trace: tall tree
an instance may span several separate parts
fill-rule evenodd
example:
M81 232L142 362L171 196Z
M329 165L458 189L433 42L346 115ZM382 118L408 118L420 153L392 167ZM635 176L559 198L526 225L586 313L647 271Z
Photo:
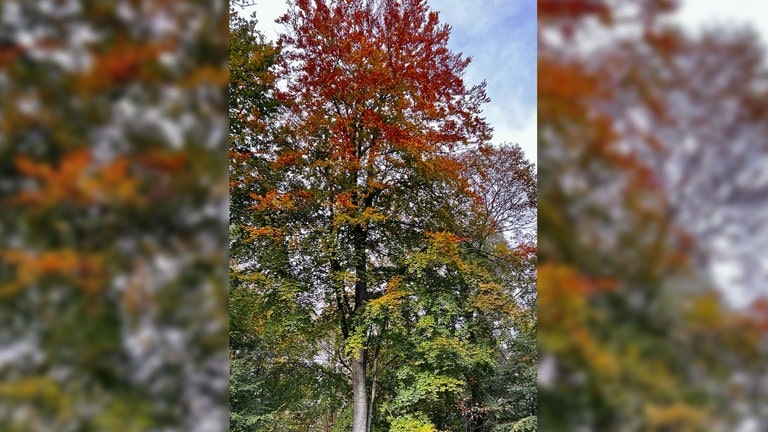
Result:
M461 79L468 60L446 49L449 31L423 1L359 1L296 1L282 21L289 30L275 49L266 44L249 23L235 18L232 24L231 153L231 256L232 428L239 430L356 430L386 429L391 431L482 430L511 425L523 418L535 423L532 390L535 279L533 269L535 250L530 231L535 212L535 174L517 146L487 147L490 129L480 115L486 98L483 84L468 88ZM270 68L278 49L277 68Z
M425 1L297 1L292 3L288 14L281 19L289 31L280 40L287 112L276 122L286 133L263 148L262 157L269 163L254 173L257 178L271 177L267 190L251 190L250 212L258 216L246 230L273 253L259 257L252 265L265 278L261 290L290 291L296 303L308 308L318 330L324 320L334 322L343 344L343 362L349 367L352 391L351 429L360 432L370 429L383 346L389 343L383 336L393 325L380 312L388 307L402 287L411 284L425 291L423 267L432 272L439 255L442 265L462 241L463 215L454 208L469 196L469 184L462 176L462 153L477 147L490 138L490 129L481 116L481 105L487 100L483 84L468 88L461 77L469 60L448 50L449 27L439 24L437 13L429 11ZM434 392L455 390L457 379L431 376ZM413 306L411 320L427 313ZM379 299L378 309L368 308L370 302ZM417 376L426 377L426 371L415 371ZM398 400L402 409L409 399ZM448 318L441 326L454 325ZM421 297L427 291L409 293Z
M490 130L479 114L481 104L487 100L483 85L467 89L461 77L468 60L447 50L449 28L439 24L436 12L429 12L425 1L383 1L313 2L298 0L283 19L290 31L280 41L287 47L285 55L288 81L287 95L292 103L291 129L297 132L295 154L310 181L307 190L314 190L319 206L313 218L319 221L329 243L328 266L343 338L347 341L353 393L352 431L368 431L369 393L366 371L368 361L375 361L364 342L371 330L360 318L374 290L389 282L377 274L397 260L393 253L406 248L432 224L437 231L450 227L443 221L427 216L427 205L447 210L446 200L428 200L438 192L454 191L461 181L456 175L458 161L451 153L488 139ZM352 285L351 300L345 294L347 283ZM420 226L410 229L404 228L414 222Z

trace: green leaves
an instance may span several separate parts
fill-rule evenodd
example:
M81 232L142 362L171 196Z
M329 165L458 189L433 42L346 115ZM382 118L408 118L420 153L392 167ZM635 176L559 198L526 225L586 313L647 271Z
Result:
M434 425L433 425L425 414L421 412L416 412L418 413L396 416L391 421L391 432L438 432Z

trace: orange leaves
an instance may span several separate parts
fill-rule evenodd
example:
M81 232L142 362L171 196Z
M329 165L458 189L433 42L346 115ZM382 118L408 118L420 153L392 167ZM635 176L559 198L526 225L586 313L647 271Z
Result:
M451 246L459 244L461 242L468 240L466 237L460 237L455 234L451 232L445 231L436 232L432 231L425 231L427 237L432 240L434 245L451 245Z
M158 44L149 44L142 46L138 45L134 46L124 44L104 53L95 53L91 69L79 77L79 84L81 88L91 91L100 91L123 83L127 81L144 78L151 73L149 66L151 62L157 60L162 52L169 51L169 44L164 45Z
M0 48L0 68L4 67L8 63L12 62L22 55L24 51L21 47L17 46L12 47Z
M654 48L659 50L666 54L673 54L683 48L685 40L679 32L676 32L669 29L665 29L660 31L646 31L645 36L646 41Z
M345 210L356 210L358 207L358 205L352 201L352 193L347 192L345 193L340 193L336 195L335 200L335 204Z
M566 292L572 294L583 296L587 296L602 292L612 291L617 287L618 281L613 279L588 277L581 275L575 268L559 265L545 264L540 266L538 271L540 283L545 283L550 288L562 293Z
M548 19L555 18L578 19L587 16L598 16L604 19L608 19L612 13L608 6L603 1L597 0L570 0L566 1L558 0L539 0L538 5L538 13L540 17Z
M768 330L768 298L764 297L761 297L751 303L748 309L748 314L750 318L760 330L764 332Z
M55 206L66 202L81 205L114 202L140 204L142 200L138 193L139 180L130 174L128 162L126 158L118 158L106 164L96 165L89 150L76 150L64 156L56 167L37 162L25 156L16 157L15 163L21 173L36 180L39 185L21 192L10 200L14 203L42 207Z
M189 163L188 157L185 153L179 152L171 152L151 151L145 153L138 157L138 161L141 166L159 171L173 174L187 167Z
M524 243L519 245L515 248L518 254L523 257L530 258L535 258L537 253L537 245L532 242L528 243Z
M435 171L434 172L442 174L444 176L450 176L452 177L464 171L464 167L462 163L455 158L445 156L441 156L432 159L431 169Z
M211 86L226 86L229 82L229 73L227 68L221 67L205 66L194 70L182 83L183 87L195 88L202 85Z
M539 340L541 345L550 352L571 355L578 352L578 358L587 364L594 372L604 376L615 376L619 371L617 360L607 347L602 346L590 329L590 325L601 320L597 311L591 309L587 302L587 295L613 289L616 284L611 281L587 278L579 274L576 269L560 265L546 264L538 267L538 307L540 322Z
M9 297L18 293L27 287L46 279L64 278L65 280L74 281L75 285L88 294L98 294L103 292L106 272L101 257L96 255L82 254L72 249L50 250L40 253L33 253L28 251L7 249L0 251L0 260L15 270L16 278L0 286L0 297Z
M64 204L73 204L79 206L98 204L104 205L111 204L144 206L152 196L143 194L143 187L154 181L154 192L158 192L156 179L148 174L152 172L163 175L176 173L188 165L187 157L183 154L171 152L149 152L138 157L133 161L127 156L120 156L106 162L96 161L88 149L78 149L64 155L57 165L40 163L26 156L18 156L15 160L15 164L20 173L34 180L35 186L29 186L10 199L12 203L44 208Z
M274 210L290 210L294 208L294 202L291 198L291 193L280 193L276 190L268 191L265 195L261 195L254 193L250 193L251 198L255 200L255 204L248 209L257 211Z
M277 156L277 159L273 163L273 169L278 170L284 169L291 166L297 165L301 160L305 153L304 151L285 151Z
M554 324L558 326L558 331L572 331L579 321L583 320L588 311L586 300L588 294L597 291L589 281L578 273L576 269L560 265L550 264L543 264L538 267L538 290L539 312L542 323ZM578 323L579 328L585 323Z
M58 174L63 177L76 175L91 163L91 156L89 150L80 150L69 153L61 162L57 174L50 167L39 164L24 156L18 156L16 159L17 168L24 174L43 178Z
M249 235L248 241L247 239L246 242L250 242L256 239L265 237L270 238L274 240L278 240L284 236L284 231L280 228L268 226L264 227L255 227L245 226L244 229Z
M328 128L331 133L325 144L331 147L331 153L343 163L363 161L364 155L359 153L373 135L384 146L416 154L435 151L442 145L482 141L489 138L489 128L480 114L480 105L487 99L483 85L467 89L461 76L469 61L452 52L446 47L450 28L438 25L438 15L430 13L426 2L384 2L377 7L365 1L341 2L298 2L295 9L280 20L293 30L282 38L284 64L288 71L290 99L299 102L293 106L294 114L301 118L307 134L311 134L321 126ZM381 154L389 149L380 149Z
M568 104L582 106L587 97L592 98L596 96L607 96L608 89L602 85L579 64L564 64L559 61L540 56L538 60L538 93L543 101L557 101L564 105ZM556 119L555 113L546 112L542 117ZM576 112L568 112L563 114L579 114Z

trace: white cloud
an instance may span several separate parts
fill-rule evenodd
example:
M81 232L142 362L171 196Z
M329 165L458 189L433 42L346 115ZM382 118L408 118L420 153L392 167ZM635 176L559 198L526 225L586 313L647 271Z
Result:
M765 0L731 0L726 2L721 0L688 0L683 2L680 9L675 17L684 25L692 30L699 30L704 26L718 25L751 24L760 34L764 41L768 38L768 15L765 8L766 4Z
M500 143L504 142L519 144L528 159L532 162L536 163L537 159L537 112L535 108L529 109L520 109L518 115L521 115L524 120L513 125L509 122L502 119L496 119L489 116L488 120L495 126L493 143Z
M282 32L283 26L274 22L275 20L287 12L288 9L287 2L283 0L262 0L251 6L245 7L235 6L235 8L243 17L249 17L254 11L258 20L257 28L261 31L268 40L276 41L278 34Z

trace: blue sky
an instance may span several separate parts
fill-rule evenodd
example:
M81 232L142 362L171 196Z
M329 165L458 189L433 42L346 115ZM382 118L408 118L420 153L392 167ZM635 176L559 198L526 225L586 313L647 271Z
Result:
M450 25L452 30L449 46L452 50L473 58L464 78L469 86L485 80L491 101L485 107L484 112L489 123L494 129L493 143L510 142L520 144L529 160L536 161L536 0L475 0L471 2L460 0L429 0L430 7L440 12L441 21ZM238 9L247 15L256 10L260 28L268 38L274 40L282 28L273 21L287 11L287 3L283 0L261 0L251 7Z

